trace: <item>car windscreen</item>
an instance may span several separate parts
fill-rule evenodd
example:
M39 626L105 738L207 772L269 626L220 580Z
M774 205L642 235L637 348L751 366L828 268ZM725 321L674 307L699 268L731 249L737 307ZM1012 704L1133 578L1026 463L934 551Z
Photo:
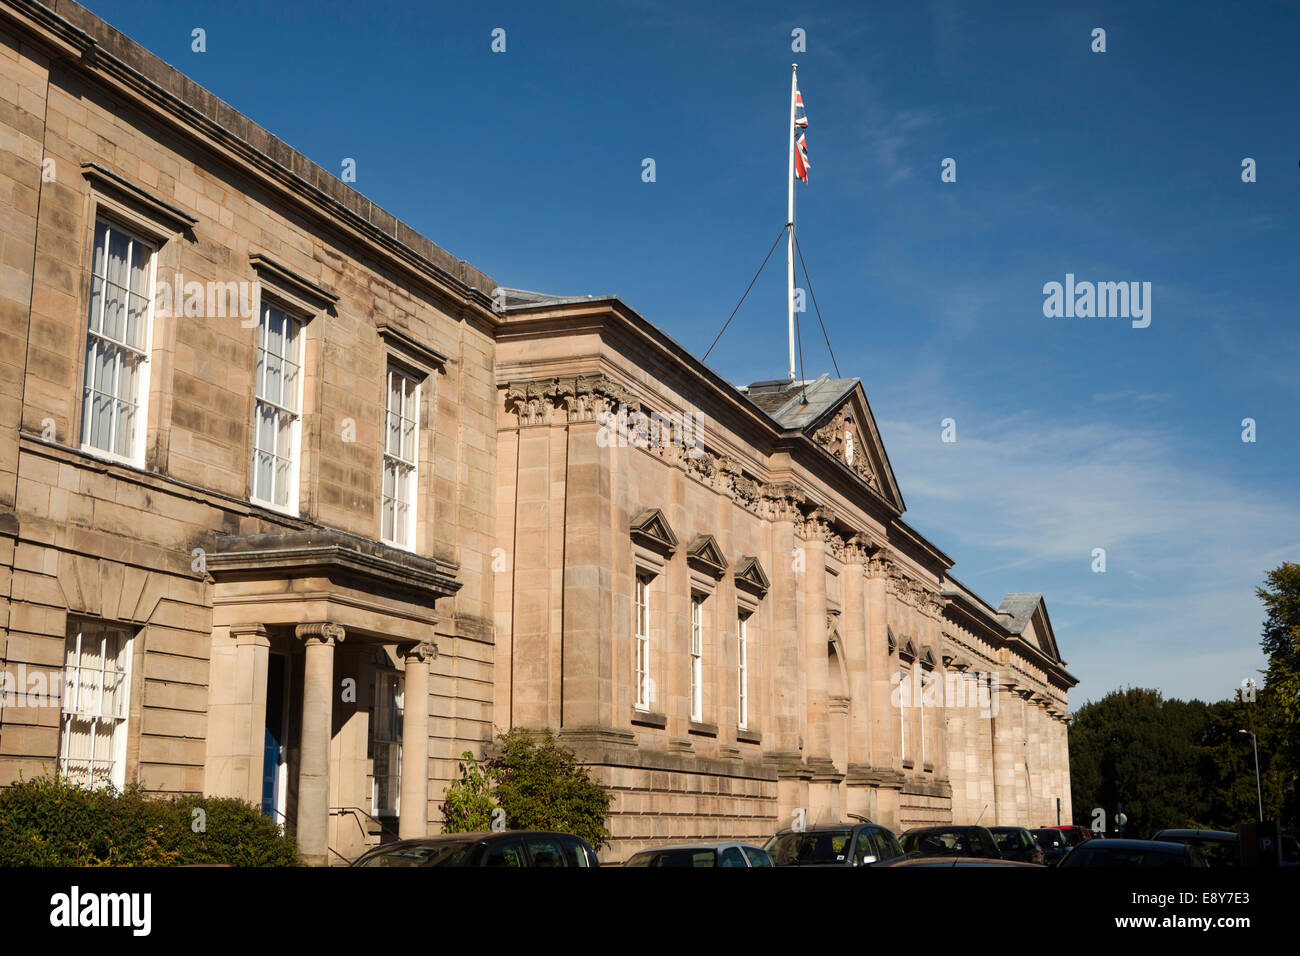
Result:
M716 863L716 851L712 849L700 849L696 850L685 849L681 850L665 851L653 855L645 865L653 867L671 867L678 868L701 867L714 867Z
M851 829L787 833L776 836L766 847L776 866L793 865L845 863L850 851Z
M453 841L428 845L419 845L395 848L391 850L375 853L358 862L359 867L398 867L463 866L475 844L469 841Z
M908 852L918 852L923 855L949 855L962 856L973 855L980 845L977 839L972 833L962 830L947 831L936 830L905 834L901 839L903 849Z

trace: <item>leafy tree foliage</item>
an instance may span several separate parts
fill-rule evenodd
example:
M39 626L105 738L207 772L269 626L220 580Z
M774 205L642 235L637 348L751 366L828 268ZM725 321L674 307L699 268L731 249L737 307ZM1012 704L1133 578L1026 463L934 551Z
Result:
M550 730L540 733L518 727L498 736L495 747L481 767L468 751L462 756L461 777L447 789L443 804L444 832L468 832L490 829L494 801L504 812L506 829L563 831L581 837L598 850L609 842L610 834L605 825L611 799L603 787L591 778L586 768L577 763L574 753L559 744Z
M1285 827L1300 823L1296 797L1297 777L1300 772L1300 564L1286 562L1269 573L1257 593L1266 608L1261 645L1269 660L1262 687L1239 688L1233 698L1212 703L1164 699L1157 690L1131 688L1115 691L1078 709L1070 725L1071 788L1077 825L1091 826L1094 808L1103 808L1109 836L1116 833L1115 813L1120 802L1128 819L1125 836L1148 837L1160 829L1178 827L1234 830L1258 817L1281 820ZM1251 731L1257 736L1260 782L1257 790Z

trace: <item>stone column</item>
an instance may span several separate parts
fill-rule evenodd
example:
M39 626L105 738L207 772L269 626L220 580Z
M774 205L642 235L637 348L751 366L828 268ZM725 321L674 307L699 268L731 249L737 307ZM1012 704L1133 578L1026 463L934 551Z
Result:
M305 654L297 824L296 833L300 856L307 865L328 865L329 755L332 732L332 708L335 691L333 679L335 645L345 638L343 626L328 622L297 625L296 636L305 642Z
M437 658L437 646L431 642L421 642L405 650L403 693L404 704L401 751L401 780L399 836L402 840L428 836L429 767L429 661Z

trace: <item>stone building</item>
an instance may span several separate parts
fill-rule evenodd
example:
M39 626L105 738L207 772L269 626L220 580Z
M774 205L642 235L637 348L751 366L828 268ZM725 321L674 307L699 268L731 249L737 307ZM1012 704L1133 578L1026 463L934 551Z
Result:
M1040 595L1011 595L995 610L949 575L952 561L902 521L904 504L858 379L730 386L617 298L559 298L511 290L448 254L73 2L0 1L0 785L56 769L79 781L244 797L295 832L308 862L338 863L382 839L437 831L442 793L463 750L481 751L496 729L552 727L615 793L611 860L665 836L764 836L802 815L810 821L862 813L898 829L928 820L1045 823L1070 820L1065 724L1070 687Z

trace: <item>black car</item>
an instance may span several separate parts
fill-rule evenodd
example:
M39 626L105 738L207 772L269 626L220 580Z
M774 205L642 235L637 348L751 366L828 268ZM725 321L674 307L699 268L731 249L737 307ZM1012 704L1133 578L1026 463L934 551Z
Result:
M870 823L813 825L802 830L788 829L779 832L767 842L764 848L771 857L775 866L867 866L903 857L904 851L891 830L879 825Z
M1031 831L1044 855L1044 864L1048 866L1055 866L1071 850L1071 846L1066 836L1061 830L1054 828L1041 828Z
M351 864L355 867L480 867L531 868L567 867L592 868L600 866L596 854L586 841L569 834L546 831L493 831L435 836L387 843L368 851Z
M997 844L1003 859L1040 865L1046 863L1044 852L1028 829L1022 827L1002 826L988 827Z
M639 851L624 863L625 867L678 868L716 867L747 868L773 866L772 859L766 851L755 846L737 841L701 841L660 846Z
M1158 832L1150 839L1158 841L1174 842L1195 847L1205 859L1211 868L1234 868L1240 866L1240 846L1238 834L1226 831L1187 829L1167 829Z
M1124 868L1178 868L1193 867L1202 868L1207 866L1205 859L1194 846L1174 842L1116 839L1094 839L1079 845L1062 859L1057 867Z
M901 838L901 844L905 852L922 856L933 856L1002 859L1003 855L995 839L988 829L982 826L939 826L924 828L916 828L906 831Z

